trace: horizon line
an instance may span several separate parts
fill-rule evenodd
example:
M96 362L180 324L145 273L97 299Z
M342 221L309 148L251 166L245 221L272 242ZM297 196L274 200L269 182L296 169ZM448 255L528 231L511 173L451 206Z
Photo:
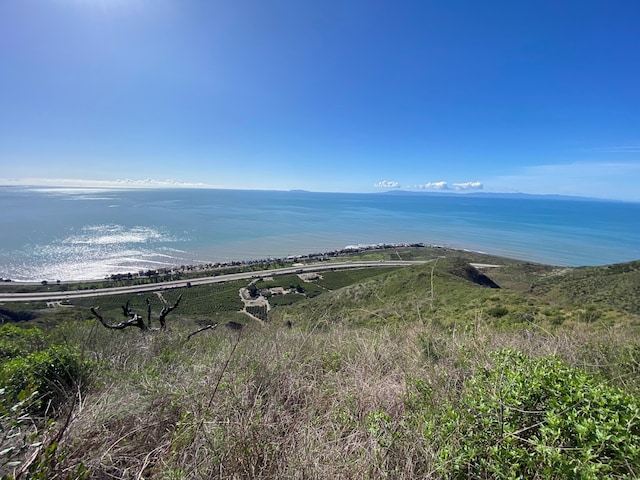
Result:
M149 179L139 180L126 179L104 180L26 177L28 178L0 178L0 187L39 187L61 189L111 189L115 190L152 189L183 189L257 191L297 192L320 193L369 194L391 194L396 193L441 196L482 196L489 195L510 196L559 197L578 199L632 203L640 203L640 199L631 200L573 194L555 193L534 193L519 191L456 190L428 189L415 189L400 187L392 187L370 191L328 191L293 188L235 187L207 184L200 182L184 182L172 179L162 180Z

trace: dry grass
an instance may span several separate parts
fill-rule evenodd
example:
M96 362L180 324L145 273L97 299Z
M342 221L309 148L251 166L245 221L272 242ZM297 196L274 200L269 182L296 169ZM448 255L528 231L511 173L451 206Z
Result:
M187 341L187 334L197 329L190 315L174 318L173 331L147 335L132 331L106 331L94 321L56 328L57 343L79 346L85 357L95 361L92 387L74 399L69 425L53 425L61 440L56 450L36 464L42 478L220 479L271 478L318 479L445 478L452 474L443 451L470 443L463 430L446 432L441 426L475 379L493 364L491 352L510 348L533 358L558 355L571 366L582 368L633 395L640 396L640 346L637 340L638 316L606 307L598 317L586 318L588 301L566 306L545 303L525 291L539 272L525 270L516 279L522 290L488 290L451 275L446 260L425 266L404 269L272 311L269 324L248 326L237 332L222 328L204 331ZM234 317L220 316L216 321L222 325ZM284 328L292 320L293 328Z
M371 329L343 327L301 330L272 327L247 328L239 333L222 330L203 333L186 342L184 333L141 335L137 332L109 332L86 326L79 336L93 357L100 361L97 373L98 387L81 399L58 450L66 455L55 466L50 477L67 478L83 464L90 478L225 478L351 478L435 478L439 444L431 443L426 421L436 415L442 404L456 400L468 377L488 363L489 352L509 346L535 357L556 353L572 364L608 374L604 365L627 347L628 335L615 329L597 330L578 327L551 332L535 329L496 333L479 320L464 331L446 331L417 322ZM618 368L612 381L637 391L636 376L621 377ZM609 353L588 346L609 344Z

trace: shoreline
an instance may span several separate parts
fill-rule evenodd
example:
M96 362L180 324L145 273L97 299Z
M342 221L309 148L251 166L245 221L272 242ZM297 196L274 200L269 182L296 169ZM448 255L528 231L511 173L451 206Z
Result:
M220 270L227 268L235 268L250 267L261 265L293 263L303 261L324 261L364 252L372 252L397 248L432 248L489 255L485 252L454 248L441 245L418 242L414 243L384 243L348 245L340 249L281 257L267 258L251 260L237 260L222 262L202 262L193 264L169 266L160 268L116 273L99 278L88 279L56 280L45 279L37 280L19 280L0 277L0 284L20 286L86 284L107 281L123 281L145 279L179 275L190 275L200 272Z
M488 198L468 203L456 197L393 196L370 196L359 198L343 195L324 197L319 194L298 195L294 198L278 192L208 192L179 190L169 195L161 192L61 195L33 192L26 194L7 194L7 221L0 237L0 276L17 283L58 282L91 282L117 275L139 276L141 271L194 271L205 265L244 265L275 259L304 258L310 252L336 252L379 247L384 244L401 246L420 242L538 263L571 267L617 263L640 258L636 208L611 203L592 205L588 209L569 202L521 200L517 205ZM48 224L42 224L41 218L49 218Z

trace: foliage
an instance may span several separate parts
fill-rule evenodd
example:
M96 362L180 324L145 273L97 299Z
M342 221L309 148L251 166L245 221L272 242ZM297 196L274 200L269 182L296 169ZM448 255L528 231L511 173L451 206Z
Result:
M640 315L640 261L623 263L596 267L584 267L572 269L563 269L555 275L551 275L540 278L534 285L532 290L536 295L568 304L588 304L597 305L600 310L606 307Z
M498 294L508 299L512 293L483 287L450 273L448 261L442 260L435 264L426 264L398 269L382 274L365 276L363 280L323 294L306 302L291 306L285 314L296 317L298 323L315 324L319 322L331 323L337 321L361 325L370 325L393 322L402 322L424 319L428 316L441 323L467 323L476 317L478 311L490 296ZM337 276L338 272L325 272L317 284L335 288L350 275L355 272L340 272L341 278ZM274 311L274 318L285 313ZM514 316L519 314L521 308L513 311Z
M23 356L18 356L0 364L0 382L3 386L3 393L5 403L18 402L37 392L36 399L30 403L30 409L34 412L43 413L51 407L55 409L79 386L87 381L90 365L75 348L54 345L42 350Z
M38 479L50 478L51 467L65 456L58 450L59 440L70 420L59 424L55 421L65 407L71 414L72 408L67 401L78 393L86 391L91 365L76 347L54 344L52 336L37 328L20 328L13 325L3 325L0 329L0 386L0 475L4 478L12 478L9 473L19 471L29 478ZM67 478L86 478L86 473L81 463L66 474Z
M441 453L442 467L445 476L453 478L618 478L633 474L632 465L640 466L640 405L637 399L579 369L569 367L555 356L533 359L513 349L496 351L492 356L494 365L470 378L459 402L449 407L439 421L443 421Z
M185 290L176 290L171 293L177 297L181 292L183 295L183 300L178 311L174 312L180 316L201 315L207 315L212 313L235 312L241 310L243 306L238 293L240 288L246 286L246 282L239 281L199 286L194 286ZM170 296L164 295L171 304Z
M19 356L28 354L43 348L45 344L45 340L43 332L38 328L34 327L28 328L23 328L10 324L0 325L0 361L13 358Z
M284 275L277 275L272 277L268 277L267 276L268 280L263 279L259 279L256 283L256 287L259 289L280 287L287 288L291 285L295 285L301 283L301 281L297 275L293 274L286 274Z
M34 305L17 304L11 309L0 307L0 323L9 322L26 322L34 319L38 315L29 309L34 309Z
M268 316L267 307L265 306L247 306L246 308L245 306L246 312L264 322L268 321Z
M586 341L580 346L578 355L587 370L602 375L611 383L616 385L628 392L640 395L640 343L630 343L618 344L605 338L599 338L594 341Z
M599 476L615 475L619 455L624 455L634 470L640 461L630 449L639 444L632 397L548 354L555 350L576 364L600 364L637 350L627 334L595 330L594 325L576 324L577 331L564 327L557 335L522 330L500 331L487 324L453 330L416 322L354 328L340 323L324 329L294 324L292 329L276 323L247 325L240 333L223 327L225 318L220 317L219 327L186 340L187 326L176 325L173 332L142 336L135 332L111 332L90 322L66 324L59 336L79 345L99 361L91 367L100 388L89 388L51 460L43 450L38 468L52 478L90 471L87 478L129 478L131 471L147 478L391 478L400 479L481 476L471 469L484 457L486 477L507 476L514 466L536 463L531 477L562 477L562 467L542 446L561 451L568 468L581 467L574 476L588 477L593 463ZM566 454L572 426L582 423L607 437L602 455L594 430L586 430ZM538 425L547 412L556 413L555 420ZM498 346L509 347L508 353L487 354ZM489 467L501 461L503 470L495 474ZM607 377L621 373L612 367ZM540 452L531 444L539 438ZM590 447L594 459L585 458Z

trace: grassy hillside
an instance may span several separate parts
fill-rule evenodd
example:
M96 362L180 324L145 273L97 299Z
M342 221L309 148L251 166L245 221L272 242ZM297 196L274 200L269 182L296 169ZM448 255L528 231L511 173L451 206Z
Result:
M169 317L170 331L145 334L134 330L108 331L87 313L91 299L72 308L34 310L2 306L7 317L19 311L18 322L0 327L0 378L3 384L0 406L2 433L0 474L10 478L145 478L178 479L203 478L633 478L640 475L640 315L637 309L639 262L613 266L565 269L461 252L440 252L423 265L391 270L367 270L345 273L331 272L302 286L314 295L297 294L295 303L274 305L266 325L244 319L242 330L223 327L226 322L238 320L240 282L166 292L169 303L183 293L183 302ZM127 300L142 313L148 295L128 299L112 297L97 300L106 316L115 318ZM272 278L261 284L289 287L297 278ZM220 324L188 339L188 334L207 322ZM395 252L402 256L431 254L420 249Z
M549 275L541 277L532 287L533 293L552 302L567 304L581 304L595 307L604 306L608 308L640 315L640 261L631 262L600 267L586 267L571 269L564 269Z
M638 309L640 278L637 262L617 266L591 267L587 269L557 269L525 263L503 263L501 267L475 268L467 262L468 258L457 256L450 258L438 258L427 264L397 270L297 304L285 310L273 311L273 321L278 322L285 318L306 324L331 323L352 323L360 325L370 325L379 323L421 321L447 326L467 326L476 322L484 322L495 327L519 327L534 324L544 327L570 322L589 322L599 319L610 325L622 322L636 325L640 313ZM502 288L487 288L487 281L491 282Z

